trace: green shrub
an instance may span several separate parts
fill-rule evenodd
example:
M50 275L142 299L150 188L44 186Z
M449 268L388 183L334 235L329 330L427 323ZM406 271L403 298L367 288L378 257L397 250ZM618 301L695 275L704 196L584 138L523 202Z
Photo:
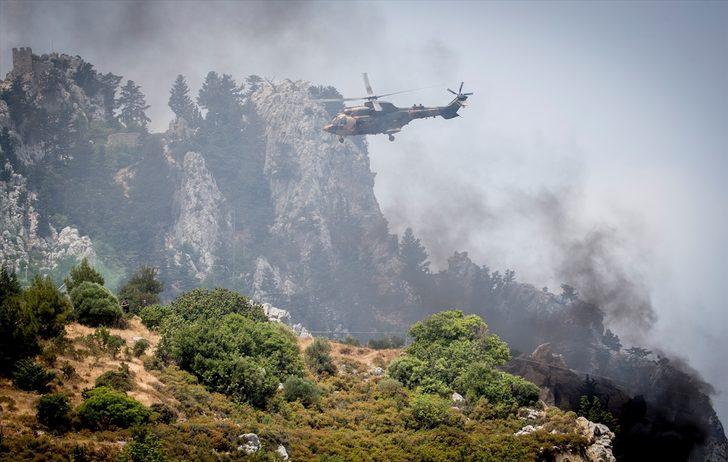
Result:
M96 283L85 281L74 288L70 295L76 317L80 323L90 326L119 326L122 319L122 313L117 299L109 290Z
M133 346L133 355L138 358L144 354L150 345L149 341L143 338L136 341Z
M33 391L44 392L48 390L49 383L55 378L55 374L41 365L36 363L29 359L22 359L17 362L13 374L13 384L20 389L27 391Z
M42 338L50 338L55 337L62 333L68 317L71 313L71 305L64 294L59 291L50 277L43 278L37 274L23 295L26 306L34 315L37 320L39 328L38 333Z
M342 343L348 345L356 347L360 347L361 345L360 341L355 337L354 337L350 335L343 339Z
M133 374L129 369L127 364L122 364L117 371L107 371L101 374L95 381L95 387L108 387L118 391L131 391L134 387Z
M124 450L117 460L120 462L165 462L167 459L162 448L160 441L149 428L140 428L133 431L133 438L131 442L124 447Z
M160 302L159 295L163 290L163 283L157 279L157 269L149 266L141 266L119 290L119 299L127 301L130 313L138 314L143 307L156 304Z
M177 326L166 331L156 351L161 356L169 354L181 368L192 373L211 389L230 395L237 401L248 402L256 406L264 406L268 398L274 394L281 379L290 375L300 375L302 371L301 361L296 339L290 330L279 324L268 322L256 322L240 314L230 314L220 317L204 318L186 325Z
M120 336L111 334L109 330L105 327L100 327L95 330L93 334L89 334L85 339L87 344L93 350L98 353L105 352L109 354L115 359L122 346L126 344L125 340Z
M174 409L167 405L163 403L153 403L150 408L152 412L152 416L154 421L165 424L170 424L177 420L177 413Z
M487 324L477 315L466 315L461 311L443 311L413 325L409 332L414 341L406 350L404 355L394 360L388 368L389 375L411 388L427 393L446 395L454 390L466 394L474 403L481 397L487 398L492 405L502 403L504 409L512 409L533 403L538 399L539 389L534 385L518 377L499 371L495 367L506 363L511 358L507 344L495 335L489 333Z
M294 376L290 376L284 384L284 397L288 402L299 400L305 406L309 406L317 402L321 393L317 385L313 382L304 378Z
M604 407L600 399L596 396L592 396L591 400L585 395L580 397L579 406L577 413L577 415L582 416L593 422L603 424L610 428L613 432L618 433L620 429L619 426L618 421L609 410Z
M103 276L90 265L87 258L83 258L79 265L72 267L69 273L69 276L64 279L64 282L66 286L66 292L70 294L77 286L84 282L92 282L103 286L105 282Z
M426 362L415 357L407 355L403 355L393 360L388 367L388 374L395 379L407 386L413 388L421 382L426 375L428 366Z
M401 348L405 342L404 338L397 336L387 336L383 337L370 339L368 343L369 348L376 349L388 349Z
M116 391L108 387L99 387L84 392L84 401L77 410L82 425L95 430L102 430L114 428L126 428L148 422L150 417L150 411L139 402L122 392Z
M26 305L21 296L17 295L9 295L4 299L0 301L0 374L9 375L14 363L20 359L31 357L39 351L38 336L39 326L36 318Z
M428 394L415 394L410 401L410 413L408 417L407 425L411 428L420 429L431 429L448 423L450 419L450 402L436 395Z
M36 416L38 422L53 430L61 431L66 429L70 421L69 413L71 409L68 398L65 394L59 393L54 393L41 396L36 406L37 413Z
M304 351L305 360L308 367L314 374L321 375L326 374L335 376L336 368L331 357L331 344L326 338L317 337L312 344L307 347Z
M194 321L200 319L218 318L228 314L238 314L255 321L268 321L261 306L255 304L246 297L228 289L218 288L211 290L199 288L185 293L176 298L170 305L175 314L187 321Z
M492 403L501 403L514 407L530 405L538 401L540 391L537 386L519 377L496 370L484 363L474 363L465 372L456 382L456 386L459 390L463 390L474 401L481 396L487 399Z
M402 396L406 396L403 384L397 380L393 378L385 377L380 380L377 386L379 391L381 395L387 398L394 398Z
M140 310L139 315L143 324L149 329L154 330L160 327L163 321L173 315L174 311L171 307L157 304L146 306Z

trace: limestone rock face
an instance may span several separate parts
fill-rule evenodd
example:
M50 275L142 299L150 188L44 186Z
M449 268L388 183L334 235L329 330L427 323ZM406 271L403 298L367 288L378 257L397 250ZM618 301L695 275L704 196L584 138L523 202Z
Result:
M589 445L586 450L587 456L587 460L591 462L617 462L612 452L612 441L615 436L606 425L595 423L590 421L583 417L578 417L576 422L580 433L588 439Z
M48 236L41 236L38 229L44 219L36 210L35 205L37 199L35 194L27 189L27 181L23 176L15 172L10 164L6 162L0 180L0 219L2 226L0 233L0 263L17 271L30 265L34 271L48 272L53 270L62 263L73 263L85 257L93 260L96 256L91 239L87 236L82 236L76 228L66 226L59 231L50 226Z
M231 224L230 214L225 200L214 179L206 167L204 159L198 152L188 152L184 157L182 168L182 177L177 196L177 202L179 209L179 217L166 240L167 248L174 253L175 262L181 265L187 265L196 277L201 280L210 275L216 260L218 250L223 242L229 235Z

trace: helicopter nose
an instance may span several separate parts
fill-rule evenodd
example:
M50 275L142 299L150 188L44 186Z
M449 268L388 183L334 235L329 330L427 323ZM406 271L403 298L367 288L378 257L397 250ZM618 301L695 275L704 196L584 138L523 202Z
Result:
M330 133L333 132L333 124L326 124L328 125L324 125L323 130Z

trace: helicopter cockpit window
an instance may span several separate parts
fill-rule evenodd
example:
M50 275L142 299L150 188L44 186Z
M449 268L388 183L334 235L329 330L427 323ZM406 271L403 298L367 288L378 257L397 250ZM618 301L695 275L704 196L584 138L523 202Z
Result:
M342 116L340 116L335 119L334 124L336 126L342 126L346 125L346 117Z

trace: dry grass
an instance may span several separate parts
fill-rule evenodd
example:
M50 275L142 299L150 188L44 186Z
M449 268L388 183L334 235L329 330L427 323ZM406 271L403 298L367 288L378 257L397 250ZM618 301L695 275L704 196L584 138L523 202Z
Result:
M366 347L358 347L331 341L332 351L332 356L335 362L358 362L363 364L368 368L380 367L385 368L394 359L402 354L403 349L387 349L377 350ZM302 351L313 342L313 338L299 338L298 342L300 350Z
M74 367L78 376L70 381L74 391L73 398L80 402L80 390L93 387L96 378L104 372L117 369L125 362L134 374L134 388L128 394L146 405L163 401L160 394L157 390L162 387L161 382L153 375L145 370L141 358L132 357L128 361L124 356L123 347L115 360L108 355L89 356L79 360L69 356L58 357L60 363L67 361ZM149 341L150 345L146 354L152 354L160 339L156 333L150 331L142 324L140 319L136 316L129 320L127 329L108 329L112 335L117 335L124 339L126 346L131 350L136 340L143 338ZM71 324L66 327L67 336L77 348L81 344L84 337L93 333L95 329L78 324Z

